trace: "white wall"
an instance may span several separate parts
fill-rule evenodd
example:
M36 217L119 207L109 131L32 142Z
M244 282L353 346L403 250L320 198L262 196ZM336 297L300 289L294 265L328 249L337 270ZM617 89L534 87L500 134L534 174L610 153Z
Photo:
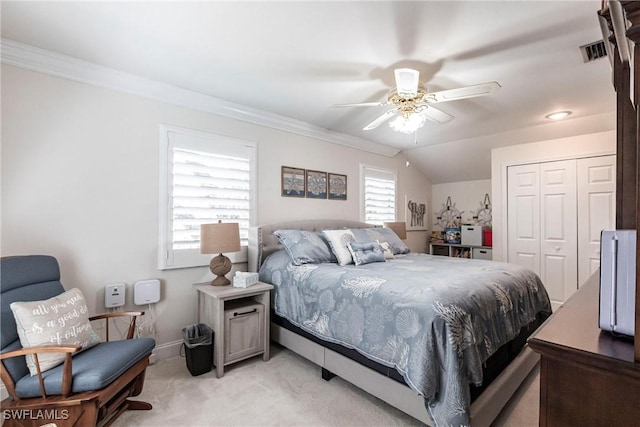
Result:
M616 154L616 131L608 131L513 146L500 148L492 150L491 173L492 178L493 210L493 259L497 261L507 261L507 224L506 220L507 204L507 167L513 165L586 157Z
M429 207L432 206L432 184L424 178L422 174L416 170L414 166L406 167L404 163L398 167L399 173L399 179L397 209L397 221L405 221L409 226L411 216L405 204L407 200L425 201L427 208L425 219L425 223L427 227L426 231L411 230L407 230L407 238L405 242L412 252L428 252L428 236L430 232L430 216ZM414 177L410 179L402 177L407 174Z
M50 254L59 259L64 287L78 287L85 293L91 313L103 312L104 285L119 282L128 283L127 308L132 308L131 284L139 280L158 277L162 282L162 301L157 304L156 338L165 355L174 354L181 337L181 328L196 321L196 295L191 284L212 278L207 267L162 271L157 269L159 124L168 124L258 142L258 224L292 219L337 218L359 220L359 162L397 170L399 179L399 216L403 218L402 204L406 193L422 192L430 200L431 184L414 168L405 168L405 157L389 158L343 146L97 87L4 65L2 69L2 182L1 255ZM280 169L282 165L341 173L348 175L348 201L285 198L280 196ZM424 250L427 232L411 233L407 242L413 250Z
M436 224L437 218L437 214L446 204L448 197L451 197L452 204L455 203L455 207L462 212L462 224L468 223L474 224L472 218L475 212L484 200L486 193L491 198L491 180L479 180L449 183L437 184L432 184L432 198L433 202L432 217L432 225L434 230L440 230L444 229Z

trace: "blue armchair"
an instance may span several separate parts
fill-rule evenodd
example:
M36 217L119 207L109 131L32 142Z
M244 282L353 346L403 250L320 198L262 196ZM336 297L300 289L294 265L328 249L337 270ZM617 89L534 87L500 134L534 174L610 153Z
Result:
M40 301L56 296L64 292L60 279L60 272L57 260L50 256L27 256L4 257L0 259L0 324L1 328L0 345L0 376L10 396L1 403L5 427L16 426L42 425L51 422L59 426L99 426L108 425L123 411L129 409L146 410L151 409L151 404L128 399L141 393L146 369L155 341L150 338L133 339L136 319L143 312L113 313L91 317L90 321L105 320L107 340L79 353L80 345L47 345L23 348L19 339L16 323L10 306L12 302ZM24 356L31 355L45 354L55 352L65 354L64 363L42 373L38 367L37 375L31 376ZM109 341L108 332L109 319L116 316L131 316L127 340Z

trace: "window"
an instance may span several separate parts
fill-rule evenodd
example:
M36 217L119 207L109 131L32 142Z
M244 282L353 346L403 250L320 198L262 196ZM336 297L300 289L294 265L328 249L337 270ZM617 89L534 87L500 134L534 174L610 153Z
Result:
M213 134L166 126L161 126L160 139L160 220L159 269L168 269L208 265L212 256L200 254L200 224L217 222L235 222L239 224L242 252L228 255L233 262L245 262L249 226L253 225L256 216L255 187L255 157L256 147L253 143Z
M363 220L368 223L377 224L381 224L386 221L396 221L396 173L393 171L361 165L362 203L362 210Z

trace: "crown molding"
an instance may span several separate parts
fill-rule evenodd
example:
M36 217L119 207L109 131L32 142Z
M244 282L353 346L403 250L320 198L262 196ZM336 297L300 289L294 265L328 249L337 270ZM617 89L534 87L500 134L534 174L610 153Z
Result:
M225 117L329 142L393 158L401 150L378 143L329 130L298 120L224 100L218 98L135 75L44 49L1 38L1 59L2 63L70 80L101 87Z

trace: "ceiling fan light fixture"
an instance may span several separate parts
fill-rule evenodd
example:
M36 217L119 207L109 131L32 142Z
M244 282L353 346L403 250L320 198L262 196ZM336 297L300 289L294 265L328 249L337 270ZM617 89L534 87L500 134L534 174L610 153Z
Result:
M423 126L427 119L440 124L446 123L454 119L452 115L429 105L435 103L446 102L492 94L498 91L502 87L496 81L490 82L429 93L424 85L419 82L420 71L408 68L399 68L394 70L396 86L389 90L386 101L342 104L334 104L333 107L372 107L387 106L391 108L363 127L364 131L376 129L383 123L387 122L394 131L409 134L414 133ZM414 139L417 144L417 134Z
M564 119L573 113L570 111L566 110L564 111L559 111L551 113L545 116L547 119L556 121Z
M419 71L413 69L405 68L394 69L395 78L397 87L396 88L397 93L400 97L408 99L416 96L418 91L419 79Z
M416 132L420 128L425 124L426 118L423 114L410 114L408 115L399 115L389 122L389 126L395 131L407 134L411 134Z

